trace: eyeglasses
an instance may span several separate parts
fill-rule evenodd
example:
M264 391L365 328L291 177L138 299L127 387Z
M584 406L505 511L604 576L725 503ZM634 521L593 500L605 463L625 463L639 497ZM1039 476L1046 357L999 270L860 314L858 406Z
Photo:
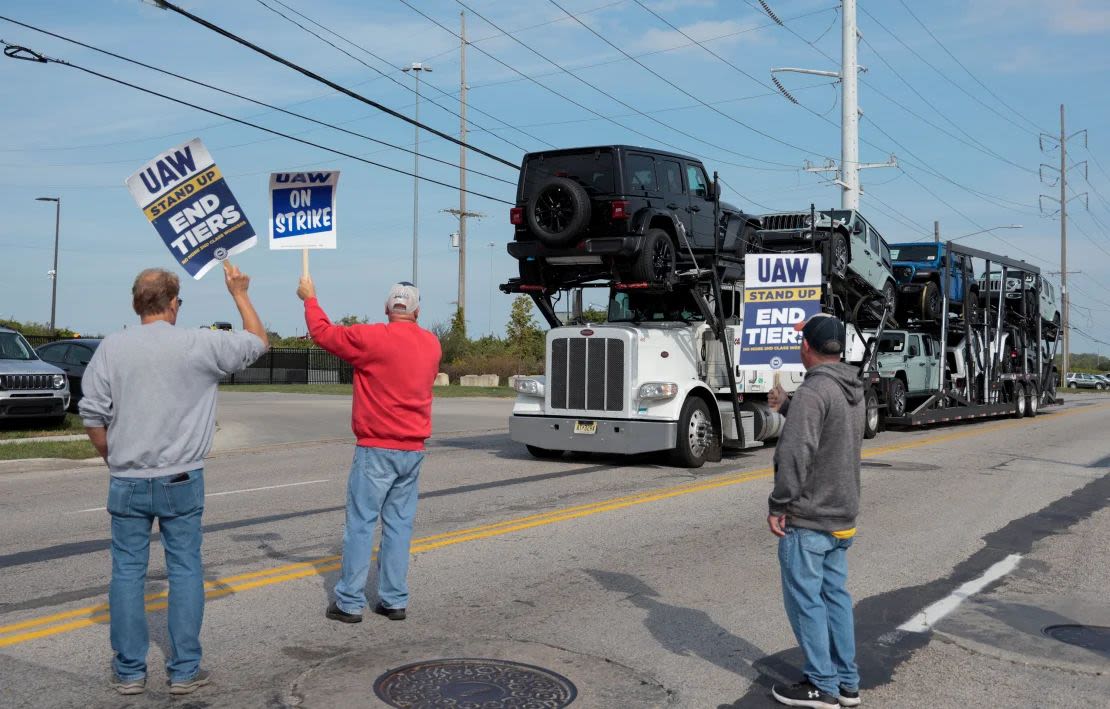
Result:
M176 297L176 302L179 309L183 303L183 299L180 297Z

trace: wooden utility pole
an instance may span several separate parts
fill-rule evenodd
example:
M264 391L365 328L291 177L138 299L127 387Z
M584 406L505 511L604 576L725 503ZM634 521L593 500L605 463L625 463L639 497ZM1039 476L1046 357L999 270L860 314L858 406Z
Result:
M1070 296L1067 286L1067 207L1068 198L1066 190L1068 169L1066 160L1067 150L1067 135L1065 131L1065 106L1061 103L1060 108L1060 227L1061 241L1061 325L1063 340L1063 377L1069 373L1070 347L1069 316L1069 306Z
M466 266L467 222L468 213L466 206L466 155L467 123L466 118L467 96L466 71L466 46L465 13L460 11L460 60L460 140L463 144L460 148L460 181L458 217L459 221L459 244L457 308L465 315Z

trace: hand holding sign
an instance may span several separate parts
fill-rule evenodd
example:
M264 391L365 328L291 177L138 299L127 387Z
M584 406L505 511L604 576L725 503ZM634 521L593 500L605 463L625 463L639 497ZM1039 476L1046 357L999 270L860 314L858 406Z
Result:
M250 281L250 277L240 271L240 269L226 260L223 262L225 275L225 280L229 293L234 297L238 297L246 294L248 290Z
M310 299L316 298L316 293L313 281L306 273L300 280L297 292L298 297L303 301Z

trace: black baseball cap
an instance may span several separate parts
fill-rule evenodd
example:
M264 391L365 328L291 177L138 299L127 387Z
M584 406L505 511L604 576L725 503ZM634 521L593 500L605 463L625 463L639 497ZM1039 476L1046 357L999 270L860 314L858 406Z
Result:
M812 349L822 354L837 355L844 351L846 339L846 331L844 323L838 318L828 314L820 313L795 325L795 330L801 333Z

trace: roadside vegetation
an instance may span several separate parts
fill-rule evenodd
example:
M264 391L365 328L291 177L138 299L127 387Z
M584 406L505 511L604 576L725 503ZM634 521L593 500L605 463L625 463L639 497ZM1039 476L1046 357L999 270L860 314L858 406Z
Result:
M73 435L84 433L84 427L80 418L71 413L66 415L65 423L54 426L46 426L41 420L33 419L18 419L0 420L0 440Z
M39 458L54 458L80 460L99 457L96 451L88 440L79 441L48 441L16 442L0 445L0 460L17 460Z

